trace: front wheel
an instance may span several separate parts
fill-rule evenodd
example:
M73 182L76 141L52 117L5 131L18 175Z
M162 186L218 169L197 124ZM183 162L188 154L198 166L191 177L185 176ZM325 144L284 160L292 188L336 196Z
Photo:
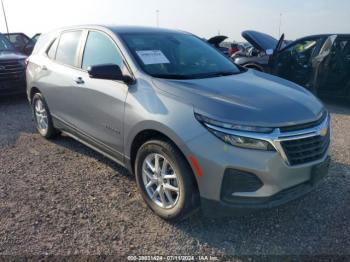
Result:
M37 130L40 134L42 136L49 139L57 135L58 131L54 128L52 121L51 115L44 98L41 93L37 93L33 96L32 103L32 107Z
M135 165L136 176L137 184L143 198L149 207L159 216L167 220L181 220L187 217L189 214L197 209L198 205L197 197L198 195L192 171L183 156L175 146L168 142L159 140L152 140L142 145L137 154Z

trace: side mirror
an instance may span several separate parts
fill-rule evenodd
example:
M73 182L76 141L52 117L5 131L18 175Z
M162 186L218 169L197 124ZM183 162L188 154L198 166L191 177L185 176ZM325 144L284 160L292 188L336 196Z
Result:
M115 80L124 81L126 80L119 66L114 64L102 64L104 65L100 65L90 66L88 69L89 76L92 78L110 80Z
M274 51L273 49L267 49L265 52L266 54L270 56L273 55Z

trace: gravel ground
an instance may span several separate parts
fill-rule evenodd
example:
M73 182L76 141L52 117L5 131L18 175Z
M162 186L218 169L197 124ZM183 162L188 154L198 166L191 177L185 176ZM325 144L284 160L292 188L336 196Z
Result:
M267 255L301 255L350 254L350 154L350 108L327 103L333 119L332 161L330 175L318 188L301 200L294 201L282 207L258 213L242 218L209 219L198 214L186 221L176 224L167 223L156 216L148 209L138 194L134 176L121 167L70 138L62 137L52 141L48 141L40 137L35 131L29 107L24 98L0 99L0 255L33 255L46 254L63 255L74 254L97 255L104 254L133 255Z

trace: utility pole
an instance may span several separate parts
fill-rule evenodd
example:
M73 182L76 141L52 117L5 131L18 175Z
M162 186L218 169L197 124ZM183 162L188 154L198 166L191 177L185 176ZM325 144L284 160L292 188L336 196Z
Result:
M3 2L3 0L1 0L2 8L5 22L6 26L7 34L9 35L8 23L7 22L6 14Z
M159 15L160 11L158 10L156 10L156 24L158 28L159 26Z
M279 38L281 36L281 32L282 18L282 13L280 13L279 25L279 29L278 36Z

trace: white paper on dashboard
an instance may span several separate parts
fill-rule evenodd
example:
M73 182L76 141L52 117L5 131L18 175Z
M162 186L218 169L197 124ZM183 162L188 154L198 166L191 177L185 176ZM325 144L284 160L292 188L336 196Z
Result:
M145 65L160 64L166 64L171 63L163 53L162 51L158 50L143 50L141 51L136 51L137 54Z

